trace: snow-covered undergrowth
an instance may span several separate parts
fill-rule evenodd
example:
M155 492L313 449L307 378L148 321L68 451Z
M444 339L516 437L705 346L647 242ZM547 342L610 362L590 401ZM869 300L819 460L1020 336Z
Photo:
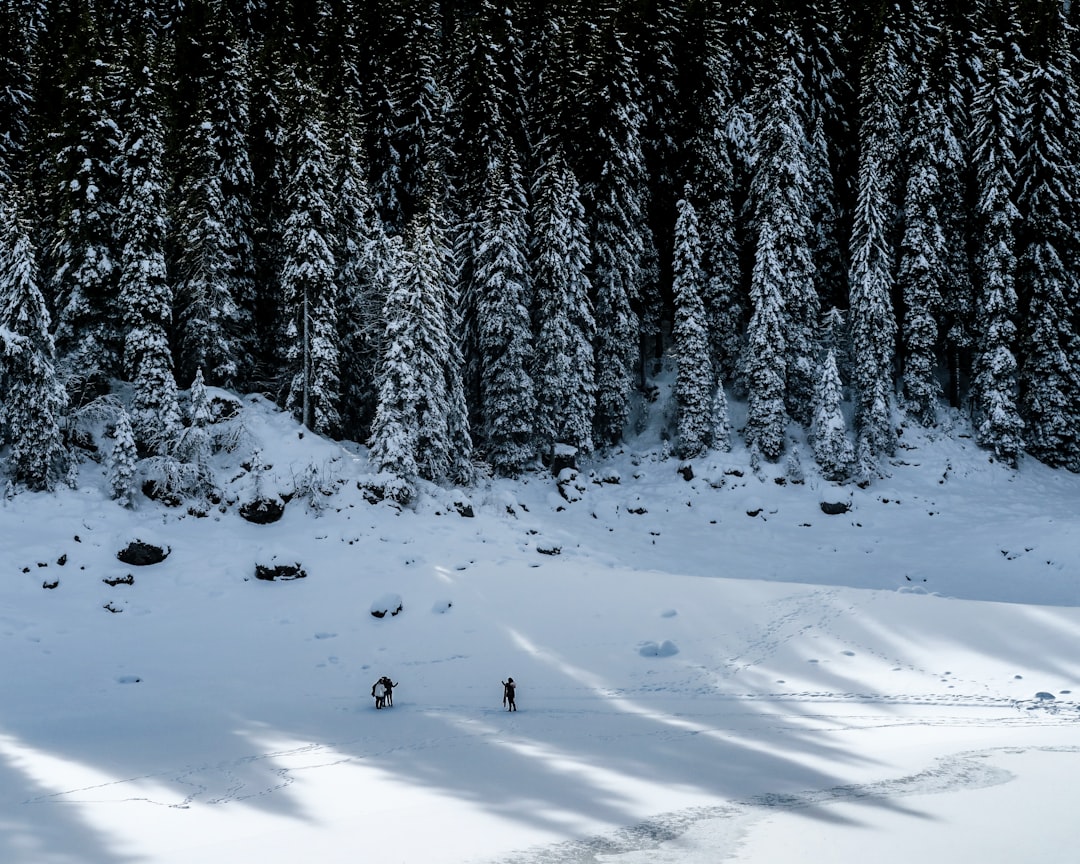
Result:
M827 861L876 860L1016 861L1032 850L1053 856L1080 838L1058 803L1075 792L1080 738L1080 478L1026 460L1016 473L995 464L960 431L905 430L887 477L863 488L786 477L783 463L756 477L744 452L715 453L687 464L663 457L663 442L646 435L601 462L555 478L543 471L462 491L427 488L408 509L375 499L363 449L311 437L262 399L244 400L242 447L218 455L222 502L196 515L141 498L131 511L108 499L96 464L83 466L83 489L10 498L0 510L0 860L11 864L155 862L320 861ZM259 526L237 515L256 487L287 502L281 521ZM168 551L162 563L136 567L116 557L134 539ZM369 689L383 673L398 681L393 708L375 712ZM258 566L299 565L305 578L270 581L255 578ZM519 713L503 712L501 679L517 680ZM919 843L956 848L935 859Z

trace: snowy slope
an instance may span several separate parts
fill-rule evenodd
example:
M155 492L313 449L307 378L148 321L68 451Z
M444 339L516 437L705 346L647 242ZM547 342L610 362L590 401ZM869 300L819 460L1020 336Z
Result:
M0 512L0 860L11 864L347 861L778 861L1021 860L1033 849L1062 862L1080 834L1061 804L1076 792L1080 745L1080 584L1077 563L1080 479L1028 461L1011 473L951 429L934 435L907 429L890 476L864 489L807 479L781 484L783 464L756 478L740 450L695 461L688 481L653 434L562 485L543 472L462 492L430 489L409 509L368 501L357 481L368 481L363 449L316 440L258 398L245 401L244 448L221 455L220 476L237 504L252 494L253 478L240 467L259 448L263 491L289 493L311 463L334 492L315 510L295 497L276 525L247 524L232 505L201 518L144 499L130 512L103 497L99 465L84 466L82 490L9 499ZM165 562L142 568L122 564L115 554L135 538L170 548ZM256 564L301 563L308 577L279 583L256 580ZM368 691L382 673L399 682L393 709L375 712ZM517 714L502 711L500 681L510 674L519 682ZM402 613L376 620L369 610L386 595L401 596ZM823 514L821 502L849 504L846 514Z

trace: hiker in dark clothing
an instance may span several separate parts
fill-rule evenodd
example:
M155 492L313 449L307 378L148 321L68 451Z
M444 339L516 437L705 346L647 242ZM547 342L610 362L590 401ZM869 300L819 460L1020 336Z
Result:
M516 686L513 678L511 676L507 681L503 681L504 690L503 703L507 708L508 711L516 711L515 692Z
M389 676L385 676L382 680L385 688L385 699L384 703L386 707L393 707L393 688L399 685L397 683L392 681Z

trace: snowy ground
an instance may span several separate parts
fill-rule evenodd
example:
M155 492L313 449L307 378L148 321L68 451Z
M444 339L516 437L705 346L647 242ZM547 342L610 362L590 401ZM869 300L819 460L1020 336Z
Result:
M240 862L612 862L958 862L1075 861L1080 835L1072 805L1080 788L1080 478L1027 462L1015 473L995 465L967 439L906 434L890 477L866 489L832 487L809 474L803 485L755 479L740 452L699 459L688 482L647 438L563 490L546 474L423 499L414 511L367 503L355 484L364 460L335 445L300 436L289 421L252 402L246 424L269 466L265 482L283 489L312 457L344 483L319 516L295 499L275 526L252 526L231 510L200 519L145 501L128 513L90 489L11 499L0 506L0 856L4 864L236 864ZM171 547L164 563L139 568L118 562L115 553L135 538ZM254 565L301 561L308 578L289 582L256 581ZM368 691L382 673L400 682L392 710L375 711ZM517 714L502 711L500 680L511 674L519 682ZM372 603L399 594L403 612L375 620ZM824 515L821 501L851 503L847 514Z

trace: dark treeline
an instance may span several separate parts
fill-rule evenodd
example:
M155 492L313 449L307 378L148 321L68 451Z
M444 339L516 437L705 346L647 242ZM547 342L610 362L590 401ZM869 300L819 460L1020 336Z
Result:
M727 396L746 401L745 439L756 459L781 460L801 427L827 478L867 477L897 445L897 419L933 426L946 405L969 412L981 444L1009 465L1025 451L1053 465L1080 471L1080 231L1076 11L1051 0L907 0L853 5L829 0L398 0L112 0L2 0L0 23L0 442L12 487L52 488L87 450L86 423L106 420L116 494L124 500L139 466L151 466L179 492L197 492L209 444L207 386L268 393L316 433L369 443L375 467L399 478L469 483L479 463L511 476L563 444L587 453L619 442L665 361L676 371L672 442L682 458L728 446Z

